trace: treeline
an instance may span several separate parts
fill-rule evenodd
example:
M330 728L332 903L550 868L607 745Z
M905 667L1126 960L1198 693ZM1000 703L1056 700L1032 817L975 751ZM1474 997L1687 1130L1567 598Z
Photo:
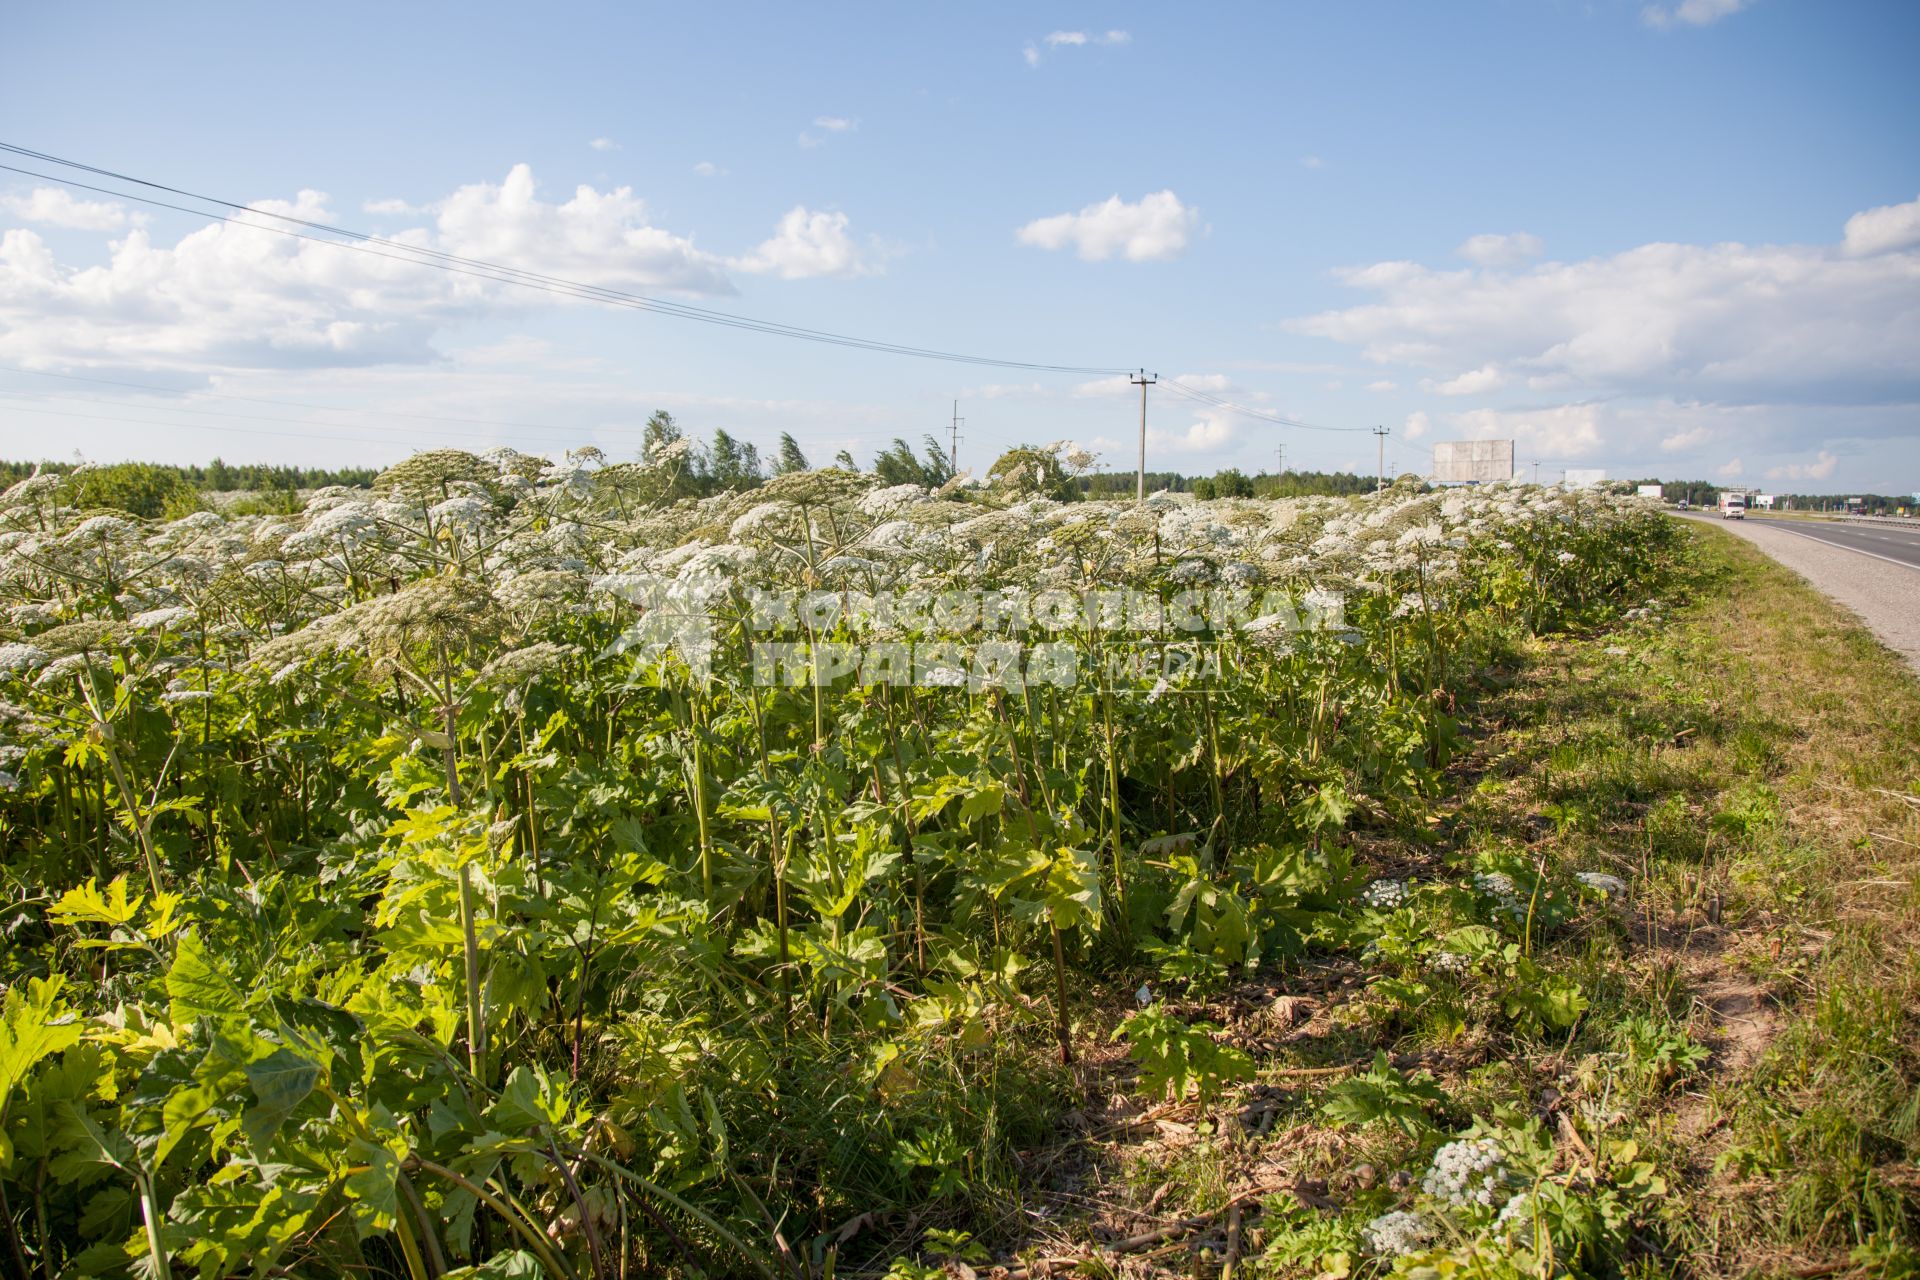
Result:
M205 466L183 466L137 462L86 465L66 462L32 463L0 460L0 483L9 485L38 472L75 476L69 501L81 509L109 508L148 518L174 518L209 506L203 494L245 492L247 499L222 504L222 508L237 515L251 511L292 512L301 508L300 491L331 485L366 486L379 474L379 468L361 467L330 469L250 464L233 466L217 458Z
M1717 506L1723 493L1736 490L1747 493L1771 493L1777 510L1789 505L1792 510L1814 512L1846 510L1848 497L1858 497L1863 501L1865 514L1892 515L1903 509L1911 511L1917 506L1912 495L1850 494L1814 494L1792 493L1763 486L1728 486L1702 480L1659 481L1649 478L1625 482L1635 486L1661 484L1663 500L1672 503L1683 501L1696 506Z
M790 433L782 432L771 458L763 458L757 446L718 428L707 445L692 441L668 412L656 410L645 426L642 457L650 461L666 460L675 470L675 488L681 495L696 496L755 488L774 475L812 469L813 465ZM936 489L956 475L948 455L936 439L928 434L918 455L907 441L898 437L877 454L869 470L889 485L913 483ZM850 453L842 449L830 464L851 471L863 470Z
M112 464L118 466L137 466L176 474L195 488L210 491L311 489L334 485L363 486L371 483L381 469L377 467L352 467L336 469L308 468L257 463L233 465L216 458L206 465L177 466L158 464ZM37 470L62 474L72 471L79 463L48 462L36 463L0 461L0 475L9 484L32 474Z
M1280 498L1321 495L1344 496L1374 491L1378 478L1351 473L1289 470L1278 474L1261 472L1250 476L1233 467L1207 476L1191 476L1169 471L1148 471L1145 478L1147 491L1190 492L1203 499L1234 497ZM1089 497L1124 497L1134 493L1138 480L1138 472L1113 472L1079 477L1078 488Z
M377 467L313 468L260 464L229 464L217 457L208 464L183 466L137 462L105 464L0 462L0 484L11 484L38 471L77 475L69 500L82 509L111 508L150 518L174 518L212 505L205 494L245 495L216 504L231 514L298 511L303 491L331 485L370 486L381 472ZM790 433L782 433L770 454L720 428L704 443L691 438L668 411L656 411L645 425L642 458L663 463L672 475L671 493L691 498L755 488L774 476L815 467ZM1202 498L1348 495L1372 491L1376 478L1343 472L1291 471L1248 475L1234 468L1205 477L1164 470L1146 473L1148 491L1188 492ZM1020 471L1023 485L1064 500L1131 496L1136 484L1135 472L1070 474L1052 451L1022 446L1005 452L989 469L986 479L1000 480ZM957 474L947 449L930 434L918 446L896 437L864 467L844 449L826 465L872 473L887 485L917 484L936 490Z

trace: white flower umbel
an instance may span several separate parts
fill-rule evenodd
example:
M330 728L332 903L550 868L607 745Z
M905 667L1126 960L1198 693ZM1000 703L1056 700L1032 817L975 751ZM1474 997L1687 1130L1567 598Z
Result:
M1457 1140L1444 1145L1436 1152L1430 1169L1423 1179L1422 1188L1427 1194L1455 1206L1478 1205L1491 1208L1506 1185L1506 1171L1503 1152L1497 1142L1489 1138Z
M1368 906L1383 910L1391 910L1399 907L1406 902L1409 892L1408 881L1382 878L1367 885L1361 896L1364 903Z
M1363 1248L1374 1256L1389 1257L1413 1252L1433 1236L1433 1226L1420 1213L1403 1210L1394 1210L1373 1219L1361 1230L1360 1237Z
M1579 872L1575 878L1584 886L1609 896L1618 896L1624 894L1627 888L1626 882L1617 877L1603 873L1593 872Z
M1525 919L1527 905L1520 900L1515 883L1508 874L1497 872L1476 873L1473 878L1475 888L1483 895L1494 900L1497 909L1517 920Z

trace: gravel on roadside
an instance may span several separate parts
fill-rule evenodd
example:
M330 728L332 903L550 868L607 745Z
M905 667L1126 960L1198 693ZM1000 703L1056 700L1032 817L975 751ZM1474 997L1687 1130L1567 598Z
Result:
M1920 673L1920 570L1760 524L1698 516L1693 517L1754 543L1783 566L1804 577L1817 589L1856 614L1886 644L1901 655Z

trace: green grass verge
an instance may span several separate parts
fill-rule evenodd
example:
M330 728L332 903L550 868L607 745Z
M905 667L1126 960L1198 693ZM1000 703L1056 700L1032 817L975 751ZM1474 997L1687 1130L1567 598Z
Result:
M1138 1208L1152 1189L1160 1214L1219 1209L1240 1185L1293 1180L1236 1247L1240 1275L1920 1276L1920 732L1920 686L1901 660L1800 579L1720 529L1693 526L1663 601L1603 632L1528 642L1464 714L1469 746L1427 831L1362 834L1355 851L1377 874L1414 878L1409 908L1359 928L1359 959L1310 964L1188 1011L1228 1025L1222 1038L1251 1046L1259 1083L1287 1091L1277 1117L1249 1132L1226 1110L1201 1114L1198 1138L1122 1145L1112 1194ZM1436 1214L1420 1183L1438 1148L1476 1122L1508 1144L1513 1179L1533 1142L1535 1172L1564 1202L1558 1245L1526 1253L1485 1234L1491 1210L1442 1216L1427 1249L1397 1259L1379 1250L1368 1225L1399 1209ZM1437 961L1478 910L1534 969L1483 960L1455 979ZM1524 918L1472 901L1473 876L1504 866L1532 886ZM1263 1039L1271 995L1306 992L1317 1008L1306 1030ZM1365 1060L1378 1050L1392 1065L1346 1081L1301 1080L1297 1067ZM1219 1230L1181 1253L1180 1267L1217 1268L1227 1243ZM1578 983L1578 1018L1556 1019L1551 994ZM1617 878L1623 893L1589 893L1580 875ZM1580 1214L1598 1222L1578 1244Z

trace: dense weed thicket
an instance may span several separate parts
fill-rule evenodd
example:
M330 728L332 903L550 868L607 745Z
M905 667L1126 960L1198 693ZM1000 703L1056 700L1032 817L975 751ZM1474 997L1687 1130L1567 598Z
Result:
M850 471L791 472L750 493L675 500L672 449L651 466L433 452L386 471L371 490L322 489L299 514L145 521L70 503L85 474L27 478L0 496L0 843L7 902L0 937L0 1257L21 1274L531 1275L810 1274L858 1215L937 1205L952 1224L1073 1106L1076 1022L1110 978L1151 977L1124 1035L1152 1090L1209 1093L1245 1073L1245 1058L1171 1013L1156 992L1204 991L1259 964L1343 949L1483 975L1501 1018L1538 1030L1568 1027L1585 1001L1577 985L1534 967L1530 946L1585 891L1521 860L1489 861L1471 881L1415 890L1356 871L1350 834L1418 811L1453 749L1452 690L1512 634L1635 603L1672 537L1662 516L1631 499L1530 487L1287 501L1053 502L1004 468L991 486L885 487ZM1540 1134L1486 1122L1436 1155L1419 1210L1368 1225L1374 1255L1518 1250L1598 1258L1632 1213L1637 1165L1602 1186L1550 1176ZM1339 1095L1355 1122L1421 1115L1423 1087L1382 1061ZM1043 636L962 617L988 591L1000 607L1079 598ZM800 593L773 676L752 648L779 593ZM1137 610L1186 592L1236 603L1157 624ZM805 643L854 668L832 681L793 681ZM874 653L918 641L903 681L875 678ZM944 611L882 608L899 589L948 594ZM1187 672L1161 663L1171 637L1209 657ZM1027 644L1012 663L985 656L990 641ZM1032 677L1036 639L1051 645L1047 680ZM1436 918L1475 922L1436 938Z

